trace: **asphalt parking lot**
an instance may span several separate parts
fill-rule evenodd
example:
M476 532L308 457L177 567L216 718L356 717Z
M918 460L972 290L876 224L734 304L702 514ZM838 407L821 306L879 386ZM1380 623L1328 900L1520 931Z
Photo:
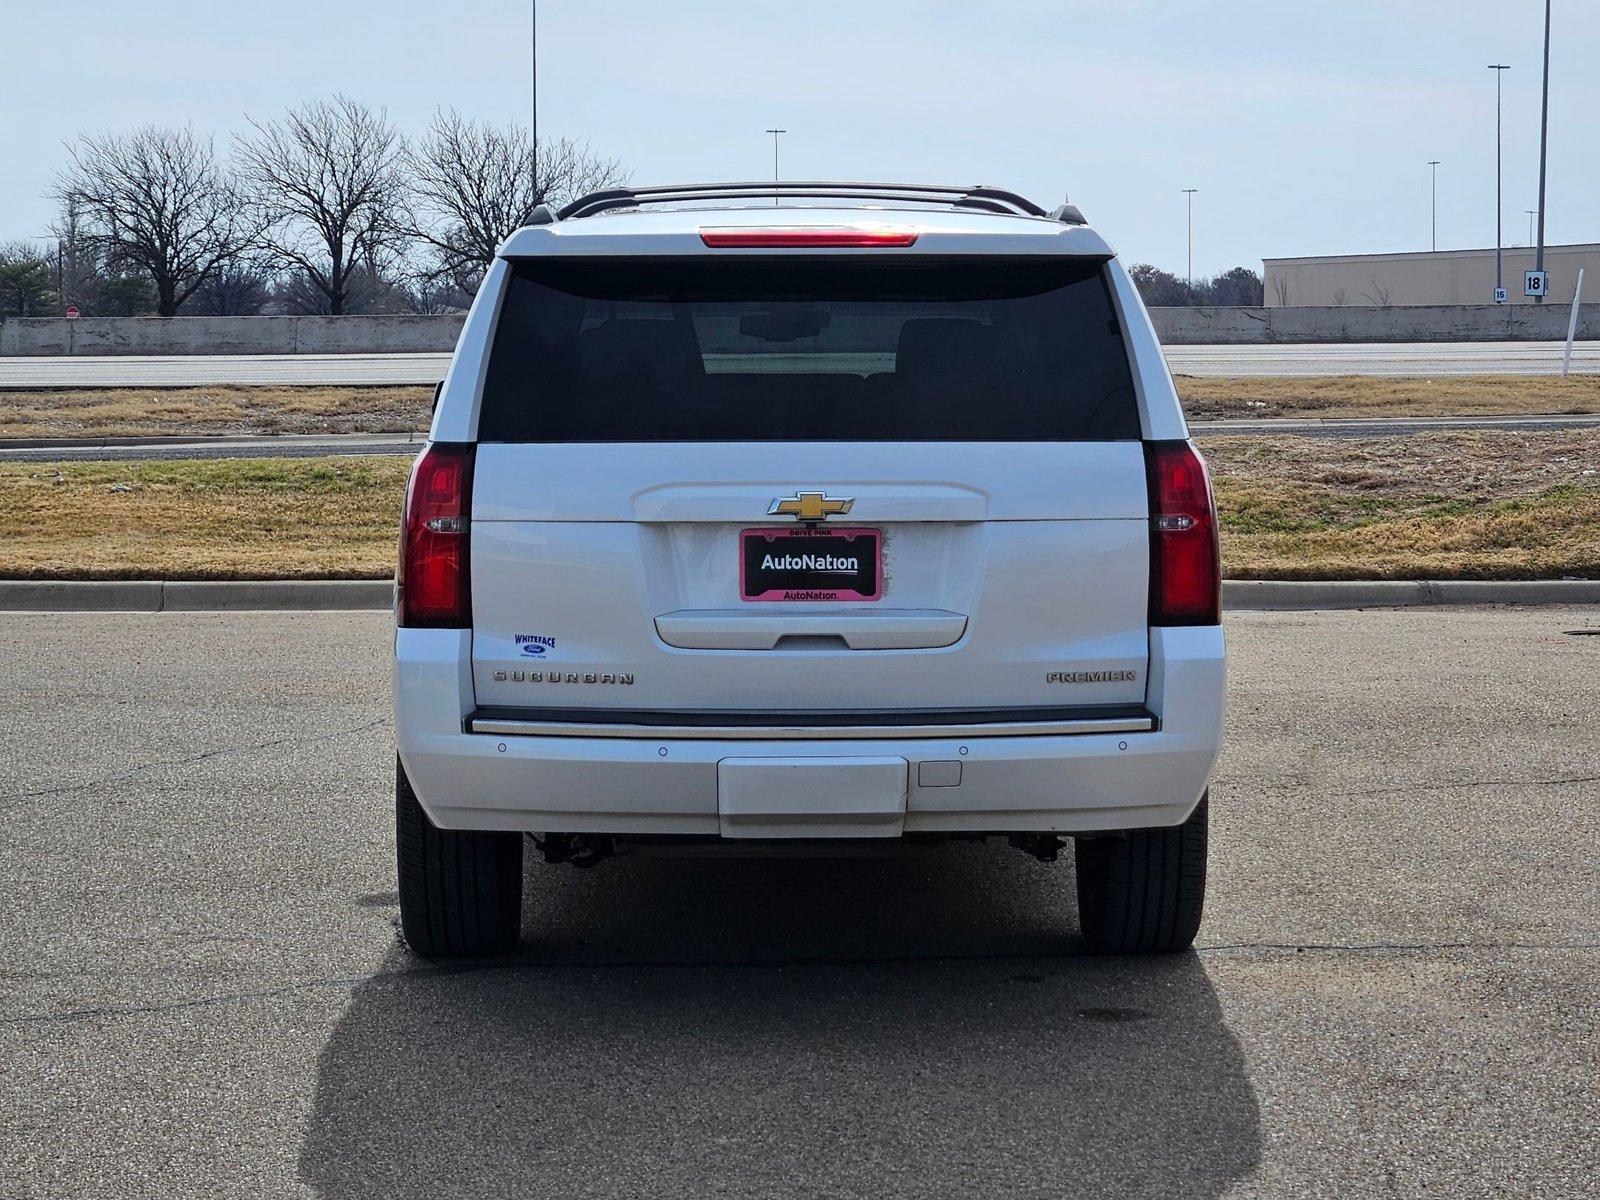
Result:
M621 860L587 872L531 864L523 949L505 964L429 968L396 942L386 614L0 615L0 800L6 819L0 955L0 1196L838 1196L1592 1194L1600 1119L1600 636L1592 608L1234 614L1231 734L1214 792L1213 884L1198 952L1173 959L1120 961L1086 956L1076 938L1071 872L1006 850L951 850L926 859L789 864Z

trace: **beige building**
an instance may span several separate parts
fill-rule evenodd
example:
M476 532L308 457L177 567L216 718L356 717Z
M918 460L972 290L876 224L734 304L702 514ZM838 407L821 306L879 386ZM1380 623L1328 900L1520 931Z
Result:
M1300 306L1448 305L1493 303L1495 279L1495 250L1491 248L1429 252L1264 259L1265 304L1269 307ZM1600 243L1546 247L1545 268L1549 278L1547 304L1571 304L1580 266L1585 269L1584 301L1600 301L1600 247ZM1536 250L1527 246L1503 250L1503 276L1511 304L1530 304L1532 299L1524 296L1524 272L1534 269Z

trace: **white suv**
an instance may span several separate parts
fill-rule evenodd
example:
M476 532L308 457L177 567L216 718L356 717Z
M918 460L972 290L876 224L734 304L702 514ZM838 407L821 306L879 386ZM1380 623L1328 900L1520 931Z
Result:
M1193 942L1204 894L1208 784L1220 744L1226 690L1216 521L1209 485L1147 315L1123 266L1071 205L1051 213L998 189L790 182L612 190L585 197L507 239L468 316L406 497L396 601L395 700L400 899L406 940L428 957L505 952L519 939L524 836L550 861L588 864L613 853L702 846L801 853L1000 837L1046 860L1074 838L1081 930L1101 952L1173 951Z

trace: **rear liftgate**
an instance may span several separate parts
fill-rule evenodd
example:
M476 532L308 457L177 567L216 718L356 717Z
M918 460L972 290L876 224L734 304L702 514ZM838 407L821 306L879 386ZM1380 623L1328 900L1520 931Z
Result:
M1149 514L1144 453L1127 355L1099 260L903 257L920 248L915 233L867 226L842 229L703 229L706 257L605 262L525 260L514 264L485 381L472 483L470 578L475 730L584 737L670 736L664 725L694 726L702 739L726 716L753 748L716 763L718 825L725 838L894 838L922 798L944 805L962 778L948 740L913 758L907 739L982 736L989 721L1052 733L1107 731L1078 721L1109 710L1139 729L1148 668ZM901 753L851 755L848 740L876 738ZM913 710L926 710L943 729L904 732Z

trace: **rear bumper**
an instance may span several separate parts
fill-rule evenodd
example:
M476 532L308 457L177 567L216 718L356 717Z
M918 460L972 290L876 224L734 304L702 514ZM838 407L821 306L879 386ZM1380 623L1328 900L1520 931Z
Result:
M1156 719L1156 730L1038 735L944 736L761 739L757 737L631 737L466 732L474 708L468 631L398 629L396 638L395 709L397 746L412 785L433 822L442 828L584 833L715 835L728 832L718 764L752 759L905 762L903 818L894 823L893 833L1086 832L1176 825L1188 817L1209 782L1220 745L1225 697L1224 643L1220 627L1152 629L1147 706ZM849 836L849 826L798 824L785 831L787 836Z

